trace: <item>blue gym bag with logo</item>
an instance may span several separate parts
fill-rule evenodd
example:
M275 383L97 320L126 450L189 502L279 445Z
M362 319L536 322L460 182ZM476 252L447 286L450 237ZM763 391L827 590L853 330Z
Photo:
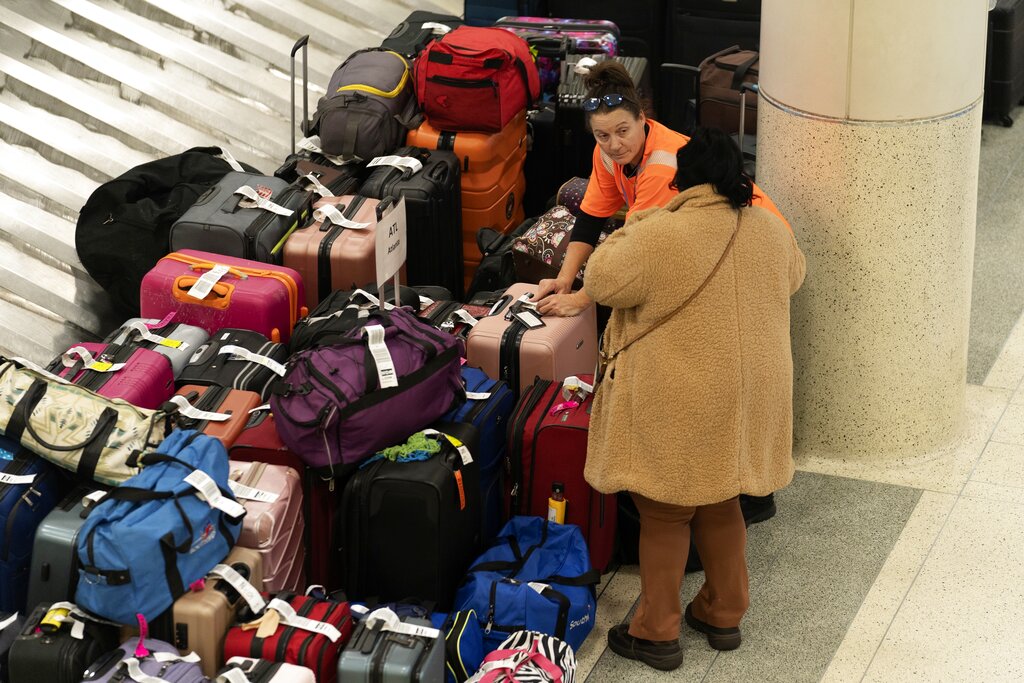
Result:
M580 529L574 525L550 523L539 517L518 516L511 519L502 529L491 548L481 555L470 569L467 578L456 594L454 611L474 610L484 631L484 652L494 651L510 633L527 630L548 634L565 641L575 650L579 648L593 627L596 615L596 586L600 580L600 573L591 568L589 551Z
M229 465L226 449L218 439L189 430L177 430L164 440L155 452L142 454L137 461L143 470L106 495L89 514L78 535L79 580L75 600L78 606L99 616L123 624L134 624L139 613L150 621L165 611L196 582L226 557L238 537L244 510L228 487Z

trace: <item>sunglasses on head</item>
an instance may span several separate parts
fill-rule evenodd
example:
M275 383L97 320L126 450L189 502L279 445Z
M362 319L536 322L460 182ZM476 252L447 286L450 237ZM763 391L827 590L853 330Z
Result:
M615 93L604 95L600 97L595 97L587 98L582 101L582 109L586 112L593 112L597 110L602 103L609 108L613 108L620 105L624 102L624 98L621 94Z

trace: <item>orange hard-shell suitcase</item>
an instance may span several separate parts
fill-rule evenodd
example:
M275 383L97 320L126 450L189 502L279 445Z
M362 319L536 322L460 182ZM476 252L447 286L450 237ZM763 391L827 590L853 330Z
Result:
M537 285L518 283L508 288L489 316L480 319L469 333L466 344L468 365L478 367L490 377L505 381L517 396L534 382L534 377L560 382L568 376L593 373L597 359L596 306L592 303L582 312L572 317L541 316L520 302L520 296L537 291ZM514 315L522 311L526 311L526 319L531 319L530 314L544 324L530 329Z
M204 412L229 416L226 420L218 417L192 413L188 408L180 409L176 419L178 428L193 429L221 440L226 448L230 448L247 424L250 417L249 411L263 403L261 396L255 392L219 386L190 385L182 386L174 395L183 397L194 410Z

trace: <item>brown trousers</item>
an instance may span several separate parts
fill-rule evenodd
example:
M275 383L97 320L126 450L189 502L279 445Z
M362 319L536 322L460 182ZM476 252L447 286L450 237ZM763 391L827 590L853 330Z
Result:
M641 593L638 607L629 627L629 633L638 638L656 641L676 640L679 636L682 612L680 594L690 543L691 526L695 543L704 567L705 581L693 602L693 614L698 619L719 628L738 627L749 603L748 576L745 555L746 529L737 497L712 505L685 507L661 503L631 492L640 516L639 557Z

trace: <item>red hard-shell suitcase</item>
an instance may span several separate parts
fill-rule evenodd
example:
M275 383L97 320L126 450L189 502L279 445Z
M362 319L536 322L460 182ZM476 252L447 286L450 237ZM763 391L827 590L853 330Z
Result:
M579 394L573 394L568 402L562 394L562 381L539 380L525 391L514 411L509 431L510 443L509 454L512 473L510 492L512 514L546 516L553 482L563 483L566 502L566 523L578 525L587 541L593 567L603 572L610 562L614 546L617 516L617 499L614 494L603 495L592 489L584 478L589 426L593 395L588 393L581 401ZM579 375L580 380L591 384L593 375Z
M305 666L313 670L319 683L334 683L337 678L337 665L340 654L351 636L352 620L348 603L317 599L309 596L280 594L279 598L288 603L298 616L332 625L341 634L333 643L327 635L280 624L272 636L265 638L256 638L257 629L244 630L239 626L234 627L228 632L224 647L225 660L237 656L262 658L267 660Z
M314 473L308 471L302 460L284 445L277 433L273 416L267 409L253 414L249 423L229 450L231 461L250 462L259 462L290 467L301 475L303 486L303 510L307 532L305 543L308 581L312 584L331 586L331 544L334 537L334 519L344 482L324 480Z
M536 291L537 285L518 283L508 288L500 301L494 306L492 314L478 321L469 334L466 345L468 363L485 371L490 377L505 381L517 396L537 378L559 381L571 375L593 372L597 358L597 336L596 307L592 304L578 315L571 317L542 317L533 310L534 316L544 324L531 330L519 320L513 321L513 314L522 309L521 296Z
M66 353L52 361L48 369L75 384L86 388L108 398L120 398L140 408L156 409L174 393L174 376L170 360L164 355L129 343L124 345L97 343L82 343L71 348ZM66 366L62 358L67 358L72 365ZM124 364L122 368L114 370L118 364Z
M175 312L175 321L203 327L212 335L222 328L240 328L256 331L275 341L287 342L295 322L305 314L305 294L301 276L291 268L209 253L185 249L165 256L143 279L141 287L141 317L163 319L168 313ZM208 292L193 289L203 276L214 281Z

